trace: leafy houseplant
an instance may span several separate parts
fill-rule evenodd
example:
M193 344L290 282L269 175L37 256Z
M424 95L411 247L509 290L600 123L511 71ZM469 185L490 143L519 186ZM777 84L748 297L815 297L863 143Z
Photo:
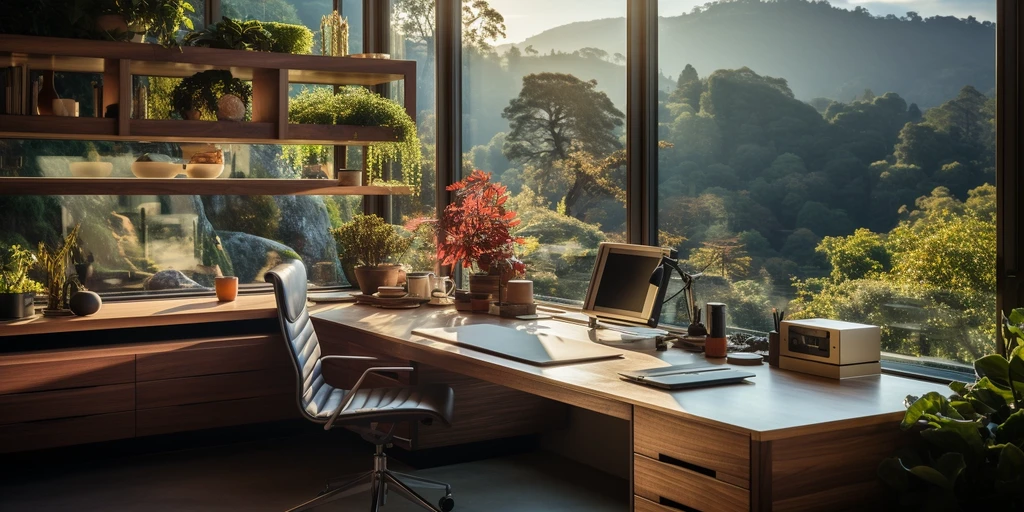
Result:
M263 28L271 34L272 41L270 50L271 52L295 54L312 54L314 36L312 31L306 27L301 25L281 23L277 22L262 22Z
M35 255L17 245L13 245L0 250L0 319L15 319L29 317L35 313L32 305L35 294L43 290L42 285L29 277L28 272L37 262Z
M174 110L184 119L217 120L218 101L228 94L237 96L248 109L251 101L252 93L251 85L239 79L234 78L229 70L209 70L197 73L182 80L172 91L172 103Z
M66 314L68 294L67 286L68 282L67 265L72 248L76 247L79 228L77 224L68 234L61 245L56 248L52 248L41 242L38 249L39 264L46 274L46 290L48 295L47 306L43 314L61 315Z
M1004 323L1009 357L999 354L988 355L974 362L978 380L970 384L955 381L949 385L953 393L948 399L935 391L919 397L907 397L909 407L900 428L921 430L922 448L906 451L884 461L879 468L879 475L886 484L897 492L903 508L914 510L1024 510L1024 407L1024 347L1021 342L1024 335L1024 309L1016 309Z
M389 224L383 219L375 215L356 215L353 220L331 231L337 244L342 264L354 264L355 275L361 291L365 294L374 294L379 286L394 286L398 284L400 267L392 262L398 261L410 249L412 238L401 235L397 227Z
M262 23L256 20L241 21L223 17L222 21L212 25L201 31L192 32L185 36L184 41L185 45L192 46L228 49L260 51L270 51L273 43L273 38L270 32L263 27Z
M189 0L115 0L120 13L124 15L129 26L134 33L147 33L156 37L159 43L166 47L178 47L177 33L182 25L191 30L195 28L188 14L196 12Z
M289 103L289 122L304 124L325 124L390 127L396 131L396 142L379 142L368 146L366 156L370 184L383 182L384 162L400 162L402 167L402 183L412 188L415 195L420 187L422 157L415 123L402 106L360 87L347 87L337 94L326 88L305 89Z

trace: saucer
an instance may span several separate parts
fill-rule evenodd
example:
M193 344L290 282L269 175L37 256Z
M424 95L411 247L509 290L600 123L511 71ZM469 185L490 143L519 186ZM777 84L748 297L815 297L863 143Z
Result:
M454 300L451 298L442 298L434 297L426 304L433 306L449 306L454 305Z

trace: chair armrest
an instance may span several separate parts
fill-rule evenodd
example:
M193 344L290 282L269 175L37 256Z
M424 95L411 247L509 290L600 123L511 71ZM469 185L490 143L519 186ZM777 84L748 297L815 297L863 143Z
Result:
M329 420L324 427L325 430L330 430L335 422L338 416L350 405L367 376L374 373L389 372L411 372L415 369L409 365L405 367L373 367L366 369L357 381L353 388L349 391L347 396L339 407L331 416Z
M357 356L335 355L324 355L319 358L320 362L321 361L332 359L351 360L377 360L378 358L370 356Z

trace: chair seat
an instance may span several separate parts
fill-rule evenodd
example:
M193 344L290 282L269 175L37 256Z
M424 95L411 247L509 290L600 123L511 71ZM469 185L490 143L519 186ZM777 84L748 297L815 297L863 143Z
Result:
M447 425L451 424L453 409L453 390L445 384L360 389L346 411L339 415L336 424L342 425L355 423L417 421L431 419L440 421ZM343 389L333 388L315 413L315 417L326 421L343 402L349 392Z

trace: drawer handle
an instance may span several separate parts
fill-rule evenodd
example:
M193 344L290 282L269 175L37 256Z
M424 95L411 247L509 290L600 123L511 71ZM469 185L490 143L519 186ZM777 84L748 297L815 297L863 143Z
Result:
M698 509L681 504L668 499L667 498L659 497L659 504L666 507L680 510L686 512L700 512Z
M677 459L663 454L659 454L658 459L660 462L680 467L709 477L716 478L717 471Z

